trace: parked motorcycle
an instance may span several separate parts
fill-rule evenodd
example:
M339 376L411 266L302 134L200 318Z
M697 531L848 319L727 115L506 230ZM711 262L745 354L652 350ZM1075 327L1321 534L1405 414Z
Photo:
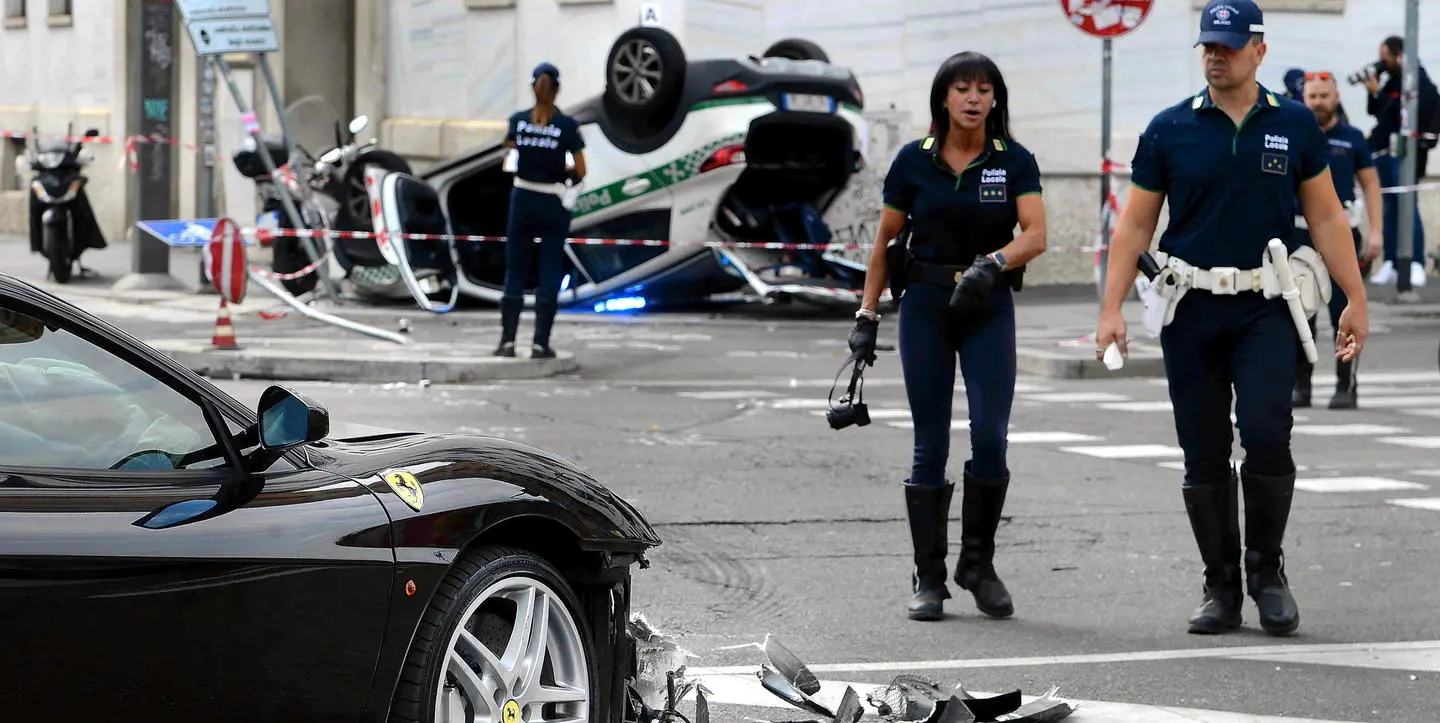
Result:
M71 141L73 128L67 128L66 140L41 142L36 131L29 159L30 167L36 174L32 181L29 205L31 251L44 255L48 262L48 276L63 284L71 281L74 270L78 268L82 278L94 273L79 264L80 257L87 250L108 247L85 190L88 179L81 170L94 159L81 155L84 140ZM93 128L86 131L84 138L98 137L99 131Z
M359 143L356 136L368 126L369 118L363 114L349 121L347 142L332 107L320 96L307 96L290 105L285 111L296 137L296 149L303 158L291 158L281 136L270 136L266 142L278 166L290 163L293 173L287 187L308 228L368 232L373 230L369 201L365 185L365 171L370 165L410 174L411 167L401 156L378 148L378 138ZM347 278L360 295L400 299L410 298L396 268L387 262L372 239L324 239L314 239L314 247L321 255L333 251L335 263L324 266L336 281ZM244 162L238 153L234 161L241 173L256 181L262 204L257 224L261 228L276 229L292 227L274 184L261 165L250 142ZM279 236L274 240L272 269L278 273L291 273L312 264L300 238ZM319 280L312 274L283 282L288 291L298 295L311 291ZM319 128L332 128L334 144L316 156L306 148L324 147Z

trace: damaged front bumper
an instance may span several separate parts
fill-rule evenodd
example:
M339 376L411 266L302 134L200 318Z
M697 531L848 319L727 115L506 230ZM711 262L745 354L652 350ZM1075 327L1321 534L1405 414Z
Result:
M769 633L764 640L751 645L760 650L764 657L755 674L759 685L789 705L814 717L795 720L816 723L858 723L868 712L890 723L986 723L990 722L1043 723L1062 720L1075 712L1077 706L1058 697L1056 687L1025 704L1019 688L992 696L976 696L958 684L948 691L935 682L913 675L896 676L889 685L879 686L865 695L866 706L852 686L848 686L834 708L817 699L823 685L803 661ZM689 660L698 657L684 650L638 615L630 622L630 637L635 646L636 676L627 682L627 723L710 723L713 694L699 681L686 678ZM694 692L695 699L691 716L684 715L678 708Z

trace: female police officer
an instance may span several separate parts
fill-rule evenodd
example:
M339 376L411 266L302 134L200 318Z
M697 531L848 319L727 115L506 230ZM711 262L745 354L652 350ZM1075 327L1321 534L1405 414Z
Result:
M508 214L506 249L506 270L501 301L502 337L494 355L515 357L514 346L535 237L540 237L538 286L536 292L536 322L531 358L555 357L549 343L563 268L564 243L569 232L571 213L563 204L567 178L577 183L585 176L584 143L575 120L557 110L554 102L559 89L559 70L551 63L541 63L532 73L535 105L510 116L505 144L518 154ZM574 171L567 171L566 152L574 156Z
M1285 300L1269 293L1263 264L1269 240L1290 238L1298 199L1316 250L1349 300L1337 323L1336 356L1343 361L1357 357L1368 333L1366 301L1347 216L1339 201L1327 164L1327 142L1313 112L1258 85L1255 74L1265 54L1263 13L1253 0L1211 0L1199 16L1207 88L1157 114L1140 137L1133 161L1131 191L1112 238L1107 283L1096 333L1098 358L1112 342L1125 354L1125 322L1121 307L1136 274L1138 256L1149 248L1163 202L1169 200L1170 220L1158 247L1167 257L1166 280L1183 288L1160 335L1179 445L1184 449L1183 500L1204 567L1204 597L1188 621L1190 633L1211 634L1234 630L1241 624L1242 564L1236 476L1231 466L1232 430L1237 426L1246 457L1239 474L1245 494L1244 584L1257 606L1262 629L1275 636L1295 632L1300 617L1284 571L1282 541L1287 525L1297 472L1289 444L1293 416L1289 398L1295 374L1295 328ZM1230 421L1233 385L1236 422Z
M900 149L884 181L884 209L868 268L863 299L850 340L851 351L873 362L879 317L875 310L889 273L903 274L908 283L902 295L898 332L899 352L914 428L914 459L904 490L914 553L910 618L920 620L940 619L945 598L948 513L954 485L946 476L957 354L963 376L969 408L971 459L964 463L962 499L962 544L954 581L973 595L980 611L996 618L1013 614L1011 597L993 568L994 540L1008 486L1007 431L1016 378L1015 319L1011 294L1015 271L1045 250L1046 231L1039 172L1034 156L1012 138L1008 123L1008 91L998 68L985 56L967 51L947 59L934 77L930 98L934 134ZM891 268L885 247L908 223L911 233L904 269Z

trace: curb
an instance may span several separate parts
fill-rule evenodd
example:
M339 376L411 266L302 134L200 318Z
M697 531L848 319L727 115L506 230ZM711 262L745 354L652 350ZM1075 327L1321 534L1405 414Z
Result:
M395 353L368 353L356 350L349 353L344 349L316 352L294 349L275 349L244 347L238 350L213 349L208 342L180 339L161 339L147 343L202 376L229 379L243 378L277 380L376 383L406 382L416 384L463 384L492 381L540 379L578 371L579 366L571 352L562 352L554 359L498 358L488 356L488 351L477 350L474 356L437 357L414 351Z
M1020 372L1049 378L1066 379L1162 378L1166 377L1163 356L1148 354L1137 354L1133 348L1123 367L1116 371L1107 370L1102 361L1070 353L1020 346L1017 350L1017 368Z

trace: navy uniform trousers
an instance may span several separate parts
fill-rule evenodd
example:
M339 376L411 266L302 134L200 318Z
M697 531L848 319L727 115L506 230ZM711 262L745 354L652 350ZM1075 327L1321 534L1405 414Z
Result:
M506 251L506 270L501 301L502 323L502 342L513 342L523 304L524 287L529 275L531 259L536 246L534 239L540 237L535 310L536 314L535 343L548 347L564 266L564 245L570 228L571 214L556 195L518 188L512 188L508 213Z
M957 358L964 383L969 411L971 456L963 465L962 514L962 546L954 577L958 585L972 593L980 610L991 617L1008 617L1014 610L1008 593L992 568L996 534L1010 478L1006 460L1007 434L1016 380L1015 320L1012 291L1002 280L976 308L959 313L948 306L953 287L911 281L901 298L898 328L899 352L914 429L914 455L910 477L905 486L907 510L914 547L914 589L944 599L950 596L945 590L948 513L955 485L946 479Z
M1240 625L1242 540L1238 516L1238 484L1243 483L1245 501L1244 582L1258 605L1265 596L1287 596L1281 546L1293 496L1295 469L1290 444L1292 422L1291 393L1296 372L1295 348L1298 335L1284 300L1252 292L1221 296L1192 288L1179 302L1171 323L1160 334L1179 444L1184 450L1185 475L1182 490L1189 519L1205 566L1205 600L1191 620L1191 633L1214 633ZM1269 631L1298 626L1298 616L1269 601L1262 606L1261 623ZM1230 464L1235 427L1246 457L1237 475ZM1235 423L1230 420L1233 387Z

